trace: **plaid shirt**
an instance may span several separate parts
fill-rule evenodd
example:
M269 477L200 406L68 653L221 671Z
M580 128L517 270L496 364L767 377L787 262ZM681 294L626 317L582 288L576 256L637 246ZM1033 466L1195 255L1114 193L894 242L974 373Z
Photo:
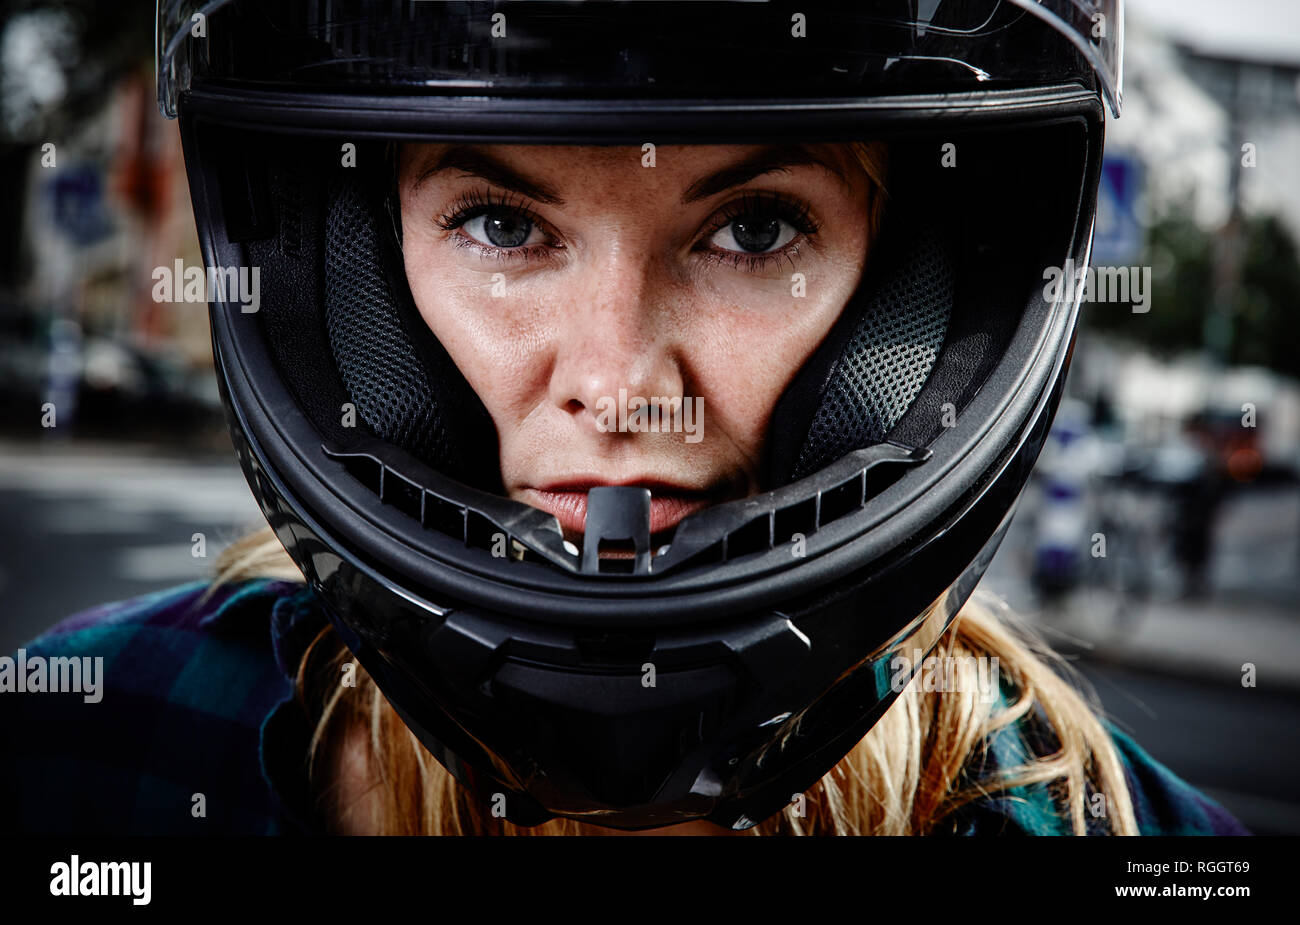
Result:
M100 701L88 704L79 693L0 692L0 737L7 752L0 766L0 831L51 834L318 834L325 830L309 799L304 759L311 730L293 695L293 678L305 648L327 621L314 593L304 584L256 578L219 589L200 608L197 601L208 585L200 581L88 610L63 621L24 647L27 657L103 656ZM1122 758L1142 835L1249 834L1230 814L1150 757L1125 734L1108 725ZM1059 814L1044 784L1001 792L974 802L944 821L943 834L1070 834L1069 822ZM1000 731L977 753L973 769L979 777L1052 747L1030 719Z

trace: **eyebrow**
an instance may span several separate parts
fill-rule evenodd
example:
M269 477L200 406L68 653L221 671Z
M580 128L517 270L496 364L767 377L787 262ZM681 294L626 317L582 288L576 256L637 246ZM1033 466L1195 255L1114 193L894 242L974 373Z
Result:
M822 157L806 144L787 144L766 147L737 162L692 183L682 195L681 203L685 205L702 200L766 174L803 166L820 167L831 172L843 182L848 182L836 164ZM566 203L554 188L520 173L498 157L481 148L464 145L451 145L430 165L423 169L415 183L417 188L432 176L447 170L457 170L480 177L500 187L526 196L538 202L562 207Z
M805 166L821 167L831 172L843 182L847 181L840 169L831 161L822 157L805 144L773 145L762 149L743 160L720 170L691 184L682 196L682 205L704 199L768 173L789 170L794 167Z
M416 189L429 178L443 171L454 169L478 176L498 186L519 193L539 202L562 207L565 202L554 189L541 182L529 178L520 173L496 156L482 149L463 145L453 145L442 152L435 162L424 169L415 182Z

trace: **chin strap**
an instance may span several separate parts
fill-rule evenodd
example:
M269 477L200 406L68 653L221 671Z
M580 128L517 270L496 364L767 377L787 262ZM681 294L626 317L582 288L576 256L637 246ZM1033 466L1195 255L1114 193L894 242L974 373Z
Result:
M937 233L924 225L900 221L888 223L871 254L861 283L830 332L788 386L775 407L769 427L764 487L770 489L804 478L854 450L882 442L909 407L928 378L946 336L953 298L953 270L948 250Z

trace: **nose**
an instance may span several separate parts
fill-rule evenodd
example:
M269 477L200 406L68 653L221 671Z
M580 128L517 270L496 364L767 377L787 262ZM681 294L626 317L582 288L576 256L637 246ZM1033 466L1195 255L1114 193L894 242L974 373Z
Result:
M682 364L666 300L669 287L657 280L647 262L635 265L616 254L585 269L581 296L562 313L549 389L549 399L566 413L578 418L582 427L590 433L609 433L619 405L641 397L648 403L684 398Z

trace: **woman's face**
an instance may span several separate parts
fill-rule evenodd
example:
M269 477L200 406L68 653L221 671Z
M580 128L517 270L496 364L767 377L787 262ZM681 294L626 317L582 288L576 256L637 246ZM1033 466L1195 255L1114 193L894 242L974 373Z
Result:
M582 533L589 486L642 484L652 490L651 531L657 535L700 507L756 492L773 405L837 318L860 280L866 255L871 182L836 146L663 146L648 153L639 148L427 144L403 146L398 164L406 274L419 312L488 409L499 437L501 477L511 498L555 513L570 540Z

